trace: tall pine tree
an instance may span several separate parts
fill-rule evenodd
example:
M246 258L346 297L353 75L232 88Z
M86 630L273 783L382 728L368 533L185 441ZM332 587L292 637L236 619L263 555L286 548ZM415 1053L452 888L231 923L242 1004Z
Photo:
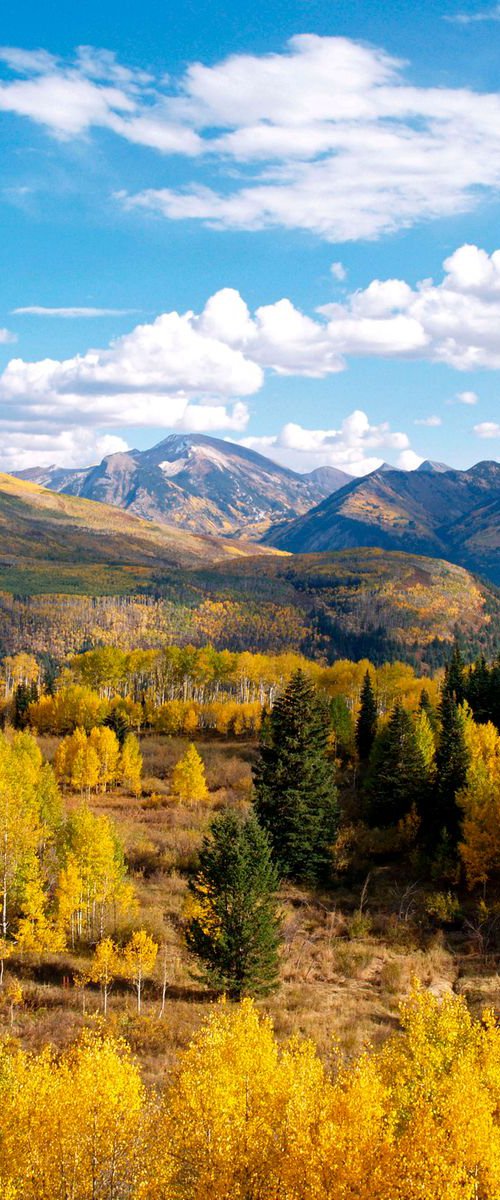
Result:
M443 688L443 692L448 692L458 705L462 703L465 697L466 684L464 660L460 649L457 642L455 643L448 663L445 669L445 676Z
M367 669L364 679L360 698L361 704L356 726L356 747L361 763L366 763L369 758L375 738L377 729L377 705L371 678L369 671Z
M278 873L272 861L269 839L253 815L244 820L231 810L227 810L214 821L201 849L198 873L190 880L191 912L186 928L186 943L200 962L204 979L238 1001L244 995L256 996L269 994L277 985L279 960L280 922L277 906Z
M433 809L429 816L429 833L433 838L445 835L449 845L455 847L459 838L461 814L456 802L457 793L465 786L469 761L469 757L465 740L462 716L452 692L445 682L439 710L440 722L440 730L436 754L436 774Z
M429 784L429 766L426 760L413 719L398 701L392 710L387 724L378 735L373 747L365 788L370 824L383 827L396 824L410 812L413 806L419 814L425 806Z
M328 752L329 718L327 707L303 672L297 671L267 717L262 731L259 757L254 774L255 793L254 804L260 822L269 833L274 856L281 874L294 879L315 883L327 875L338 822L338 807L333 765Z

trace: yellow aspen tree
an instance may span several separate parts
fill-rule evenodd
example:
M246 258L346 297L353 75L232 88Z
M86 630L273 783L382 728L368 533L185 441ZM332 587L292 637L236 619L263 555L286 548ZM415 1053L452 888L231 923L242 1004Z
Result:
M118 769L120 778L124 786L138 796L143 788L141 782L143 761L138 741L134 734L129 733L125 738L121 752Z
M123 851L112 824L106 815L94 816L84 803L80 808L71 814L67 822L65 844L66 857L59 883L60 920L70 920L72 915L78 936L91 941L96 937L101 938L105 935L111 917L115 920L117 912L132 912L135 904L135 895L127 875ZM76 895L77 886L80 890L79 907L71 913L71 906Z
M469 713L465 713L464 732L469 758L466 784L456 798L463 811L462 831L463 839L459 847L461 857L466 869L467 881L470 889L480 885L486 890L488 882L500 874L500 736L493 723L475 724Z
M0 1176L3 1187L9 1186L24 1200L128 1200L141 1196L147 1165L144 1159L144 1136L147 1111L145 1093L138 1069L124 1043L86 1033L79 1042L59 1056L47 1047L38 1055L0 1050Z
M132 983L136 991L137 999L137 1011L140 1016L143 986L146 979L152 975L155 965L158 952L158 944L142 929L134 933L124 949L123 954L123 961L125 973Z
M71 944L74 949L76 938L81 938L82 931L83 882L75 855L69 852L59 875L56 892L57 919L62 929L70 935Z
M43 886L38 861L34 859L27 870L23 885L20 906L21 915L19 920L15 937L17 947L23 953L42 955L46 953L55 953L64 949L66 942L64 930L60 926L49 921L46 910L48 902Z
M101 991L104 1016L107 1016L108 996L119 968L119 957L116 945L110 937L106 937L97 944L88 977L90 981L99 983Z
M85 745L78 750L73 761L70 782L73 789L89 797L91 792L97 790L99 782L100 770L99 756L94 748L87 739Z
M120 754L120 747L115 731L107 726L94 727L89 736L89 742L95 751L99 761L99 777L98 782L102 791L106 792L107 787L113 785L117 777Z
M0 935L0 988L3 984L4 974L4 964L12 955L14 948L13 943L7 940Z
M9 1021L11 1028L14 1023L14 1014L16 1009L22 1006L24 998L21 983L16 979L10 979L5 989L5 996L9 1009Z
M209 795L206 780L204 764L202 759L192 742L188 747L185 754L177 763L174 768L172 780L172 791L183 803L196 803L206 801Z
M41 755L36 744L29 734L16 734L12 740L0 733L0 932L3 938L7 937L9 925L9 910L25 865L32 860L42 839L43 833L38 792L37 788L41 769Z
M72 786L72 779L75 759L79 753L84 749L87 743L87 736L85 730L79 727L74 730L72 734L62 739L57 748L54 760L54 771L59 782L67 786Z

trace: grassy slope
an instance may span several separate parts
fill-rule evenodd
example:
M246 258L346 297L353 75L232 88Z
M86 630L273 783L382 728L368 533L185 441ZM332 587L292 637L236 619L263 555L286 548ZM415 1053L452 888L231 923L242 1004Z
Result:
M0 475L0 559L2 588L8 591L33 592L58 591L102 593L126 592L147 584L158 574L172 567L185 568L247 553L249 548L214 537L201 537L164 525L142 520L118 509L64 494L51 492L38 485L16 479L8 475Z

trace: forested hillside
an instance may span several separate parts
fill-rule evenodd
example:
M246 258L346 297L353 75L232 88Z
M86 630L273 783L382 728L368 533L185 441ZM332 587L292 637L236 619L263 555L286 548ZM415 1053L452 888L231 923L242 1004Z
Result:
M84 648L108 641L125 649L165 646L172 642L202 644L208 641L218 648L278 653L288 650L331 661L338 657L371 657L379 663L396 656L432 667L443 662L456 636L472 650L494 655L500 643L500 599L497 591L458 567L432 559L369 549L321 555L231 560L192 570L156 567L151 574L144 568L144 589L120 596L105 595L113 579L112 569L93 568L89 578L86 567L32 567L18 574L18 594L0 593L0 647L4 654L26 650L61 659ZM137 569L117 567L120 592L127 569L137 579ZM91 596L78 594L87 585Z

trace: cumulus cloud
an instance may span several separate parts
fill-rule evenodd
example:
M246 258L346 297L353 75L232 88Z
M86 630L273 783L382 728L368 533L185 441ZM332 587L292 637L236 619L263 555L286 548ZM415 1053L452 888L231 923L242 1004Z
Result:
M490 255L478 247L465 245L446 259L443 278L439 284L427 279L413 287L402 279L372 280L366 287L347 294L341 303L331 303L316 310L313 317L298 310L288 297L251 311L237 290L225 287L210 297L201 313L164 312L152 322L141 324L103 348L92 349L64 360L48 359L32 362L13 357L0 376L0 409L8 420L40 422L60 431L72 426L117 427L147 426L198 431L244 431L250 418L245 398L258 394L268 373L323 379L345 369L351 356L435 361L463 371L480 367L500 368L500 250ZM279 437L257 443L276 454L322 456L321 460L349 466L372 459L366 448L397 450L410 463L407 435L392 432L386 424L371 427L365 414L355 413L340 430L303 430L301 426L287 425ZM457 401L468 406L477 402L475 392L458 392ZM417 418L415 424L438 426L440 417Z
M495 422L483 422L474 426L474 431L476 435L483 439L495 439L500 437L500 424Z
M67 430L44 432L35 431L31 428L26 430L12 428L9 423L0 421L1 440L0 447L0 469L9 472L26 469L37 466L83 467L92 465L107 455L128 449L127 443L123 438L113 435L96 435L91 429L75 427Z
M6 48L0 53L5 77L0 83L0 109L30 119L61 140L84 136L99 128L165 155L203 158L206 177L202 185L189 174L184 186L141 190L135 194L117 193L124 205L164 215L171 220L194 219L221 228L259 229L277 226L308 230L334 242L374 238L420 221L474 208L483 192L500 188L499 93L477 93L468 88L420 87L407 81L404 64L381 49L345 38L302 34L291 38L283 52L263 55L236 54L211 66L192 62L179 78L156 80L147 72L120 64L112 52L83 46L71 60L62 60L41 51Z
M6 344L13 343L17 341L17 336L12 332L5 328L0 328L0 344Z
M437 415L431 415L425 418L416 418L413 423L418 426L431 427L429 428L442 426L442 418Z
M403 469L414 469L423 460L411 450L407 434L391 430L389 423L385 422L372 426L366 413L361 410L356 410L343 420L338 429L322 430L312 430L295 423L287 423L276 436L244 437L242 444L267 455L281 464L300 471L306 471L322 465L330 465L344 470L351 475L362 475L379 467L384 460L385 452L392 456L396 452L395 464ZM383 456L372 452L383 451Z

